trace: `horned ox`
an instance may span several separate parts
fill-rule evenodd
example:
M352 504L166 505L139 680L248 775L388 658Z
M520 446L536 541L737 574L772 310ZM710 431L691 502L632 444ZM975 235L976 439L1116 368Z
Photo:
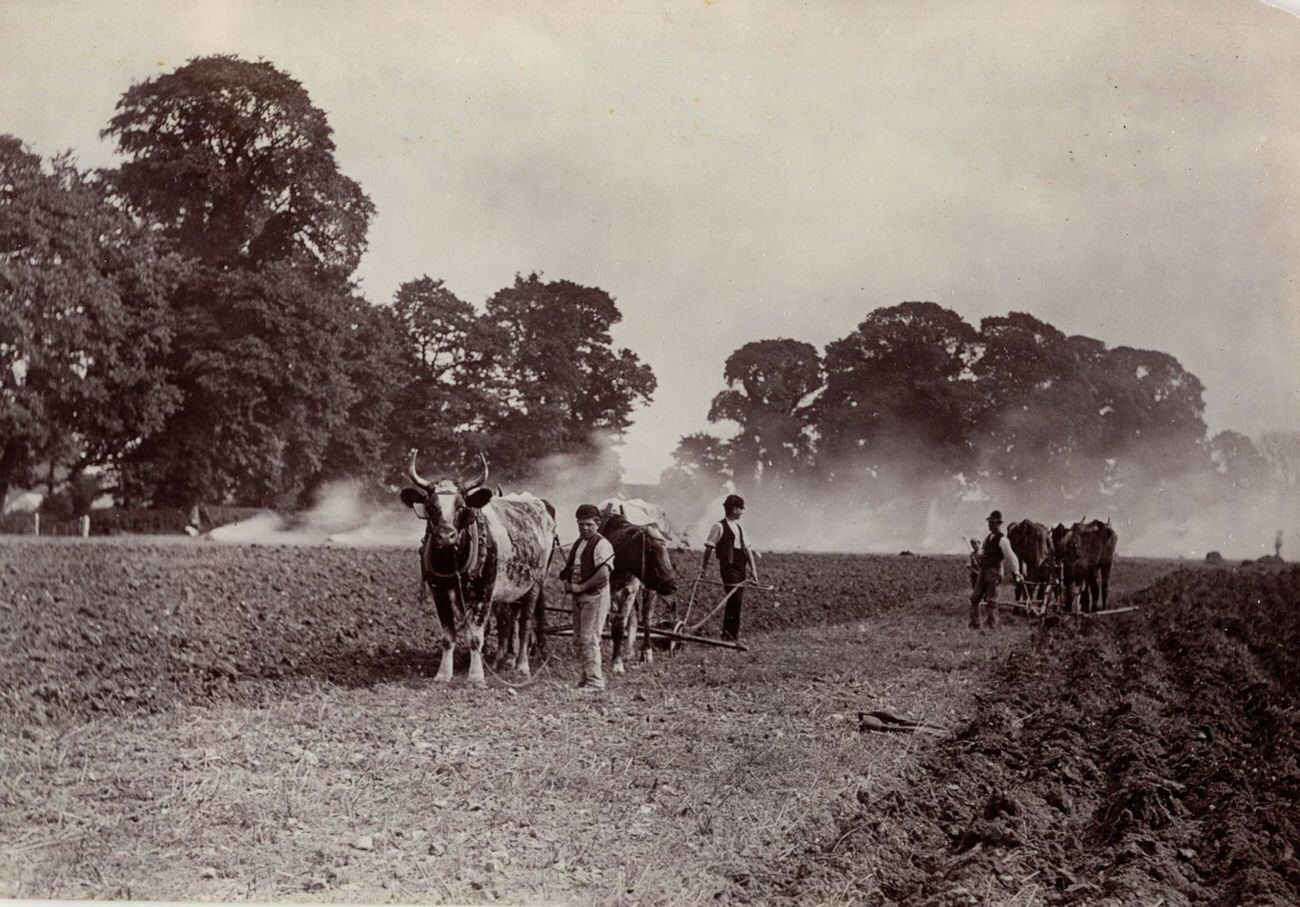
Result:
M668 552L667 540L656 524L638 525L632 523L621 513L608 506L603 510L599 533L608 539L615 552L614 568L611 578L611 608L610 619L613 642L612 674L624 674L627 650L635 640L639 624L649 630L654 595L670 596L676 593L678 579ZM653 661L652 647L648 645L648 634L644 634L640 654L642 661Z
M453 652L460 633L465 633L470 654L469 681L479 686L485 683L482 660L485 626L493 608L506 612L511 625L519 629L514 668L526 676L530 673L528 644L534 616L544 614L544 581L555 539L555 511L549 502L529 494L496 495L487 487L488 463L481 455L482 473L476 481L464 482L446 478L431 482L421 477L416 468L418 452L412 449L409 474L416 487L401 490L401 500L427 523L420 550L422 586L432 592L442 633L442 650L436 681L449 682L453 675Z

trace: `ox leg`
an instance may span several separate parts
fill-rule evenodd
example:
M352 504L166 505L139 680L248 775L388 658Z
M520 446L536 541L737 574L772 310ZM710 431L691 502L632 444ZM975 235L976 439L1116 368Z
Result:
M627 586L618 590L616 603L612 603L611 627L612 647L611 673L615 675L621 675L626 672L625 657L627 645L627 628L629 603Z
M611 604L613 612L610 623L613 646L611 673L622 676L626 670L626 660L629 647L635 644L635 616L636 598L639 591L640 583L634 576L613 592Z
M653 648L650 634L654 595L649 589L644 589L640 599L640 612L638 616L642 629L642 636L640 646L640 660L647 665L654 663Z
M493 607L493 611L496 627L497 646L493 664L494 670L503 670L509 662L510 657L514 652L516 643L517 621L514 604L498 604Z
M529 660L529 646L532 629L532 616L534 612L537 593L536 588L527 594L520 602L512 606L512 610L515 616L516 636L516 655L514 665L515 670L525 678L530 677L531 671Z
M1108 596L1109 578L1111 570L1111 563L1103 563L1100 568L1101 581L1100 588L1100 597L1101 607L1103 610L1107 607L1108 601Z
M481 687L486 685L482 651L485 633L485 621L480 620L474 622L469 629L469 638L470 661L468 679L470 684Z
M625 657L630 659L638 644L637 635L639 622L639 610L646 591L643 586L630 595L626 604L626 610L623 623Z
M453 661L455 645L455 626L454 609L449 591L433 589L437 618L440 625L442 642L439 667L434 680L439 683L449 683L453 676Z

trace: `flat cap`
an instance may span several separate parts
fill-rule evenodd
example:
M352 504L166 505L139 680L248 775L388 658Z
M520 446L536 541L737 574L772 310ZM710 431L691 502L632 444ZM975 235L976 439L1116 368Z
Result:
M575 516L577 520L592 519L599 519L600 513L597 507L591 504L582 504L576 509Z

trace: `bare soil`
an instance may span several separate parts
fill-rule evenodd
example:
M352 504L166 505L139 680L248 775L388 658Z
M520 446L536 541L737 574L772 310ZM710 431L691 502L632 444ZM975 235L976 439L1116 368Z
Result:
M16 897L439 902L687 903L726 901L847 903L1082 900L1169 891L1187 899L1264 891L1249 884L1284 854L1287 763L1276 752L1264 759L1268 784L1254 782L1247 766L1222 780L1219 809L1241 791L1268 792L1276 832L1265 831L1253 800L1237 809L1234 850L1191 838L1201 886L1185 895L1161 865L1113 854L1184 845L1145 829L1176 809L1166 790L1174 762L1139 745L1150 728L1136 724L1124 750L1114 729L1137 710L1108 715L1147 681L1149 654L1122 660L1131 628L1166 621L1169 636L1155 646L1195 690L1205 664L1176 654L1180 629L1176 585L1142 592L1143 617L1084 628L1015 620L992 634L965 630L964 565L958 558L769 555L763 573L781 592L752 595L746 612L747 654L691 648L615 679L603 696L574 691L566 643L558 641L536 682L518 687L492 676L487 691L432 683L435 654L429 619L415 606L413 551L227 547L191 542L6 541L0 548L1 722L6 733L0 763L0 894ZM857 712L881 707L942 725L947 735L861 733ZM1260 627L1260 675L1282 685L1297 640ZM1119 565L1114 585L1135 591L1171 570L1168 561ZM1056 787L1072 774L1067 810L1042 805ZM1238 697L1241 677L1224 675L1210 685L1224 697ZM1166 582L1209 583L1218 572L1197 569ZM1054 762L1031 739L1040 732L1066 755ZM1092 752L1100 729L1114 753ZM1216 706L1184 695L1179 707ZM1275 687L1257 697L1267 711Z
M852 895L869 903L1300 904L1300 765L1300 568L1255 566L1229 570L1181 570L1124 600L1144 610L1078 628L1046 623L999 665L991 691L979 694L972 721L838 819L847 844L833 852L812 848L784 863L766 885L794 900L868 864L876 869Z

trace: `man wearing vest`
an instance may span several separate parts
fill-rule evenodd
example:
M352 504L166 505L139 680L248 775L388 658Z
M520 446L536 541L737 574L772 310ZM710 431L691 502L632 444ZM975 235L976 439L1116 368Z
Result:
M722 582L728 597L723 621L722 638L734 641L738 639L741 612L743 601L743 584L750 572L756 577L757 571L751 550L748 546L739 522L745 508L745 502L739 495L731 494L724 501L725 518L712 526L705 544L701 573L706 569L712 552L716 549Z
M605 688L601 662L601 636L610 608L609 582L614 560L614 552L610 543L597 532L600 514L595 505L583 504L577 508L576 515L579 537L571 548L566 566L559 576L565 583L565 591L572 595L573 632L580 673L578 688L600 690Z
M979 573L975 580L970 602L969 626L973 629L980 629L980 604L985 601L986 623L988 627L997 627L997 607L994 603L997 598L997 591L1002 575L1002 565L1004 561L1009 564L1016 582L1021 581L1021 570L1020 565L1007 537L1001 532L1002 518L1000 511L994 509L988 517L989 532L974 557L978 561Z

